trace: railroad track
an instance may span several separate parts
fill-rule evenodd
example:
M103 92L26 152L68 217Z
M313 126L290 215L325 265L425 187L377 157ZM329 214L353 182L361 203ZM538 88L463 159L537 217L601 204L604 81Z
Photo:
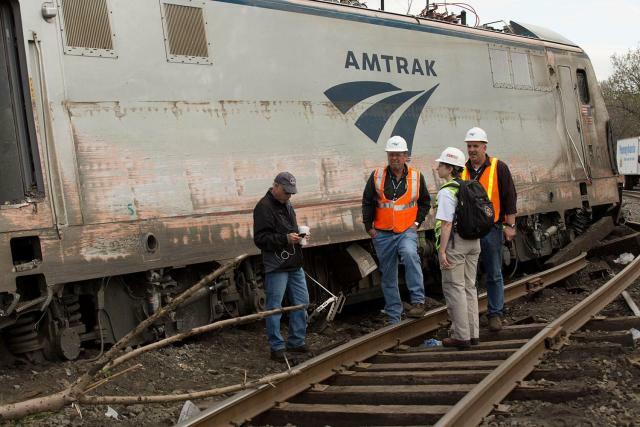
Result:
M633 198L636 199L640 199L640 191L627 190L623 190L623 197Z
M272 386L266 386L237 394L182 424L188 426L259 425L362 425L417 425L466 426L478 424L506 397L532 372L544 355L565 345L569 335L579 329L640 276L640 257L579 304L551 323L508 327L495 335L482 330L480 344L468 351L419 347L424 334L439 329L447 322L446 306L432 311L423 318L387 327L357 339L297 366L295 374ZM510 301L548 286L582 269L586 265L585 254L544 272L520 280L505 287L505 300ZM486 310L486 294L479 297L481 311Z

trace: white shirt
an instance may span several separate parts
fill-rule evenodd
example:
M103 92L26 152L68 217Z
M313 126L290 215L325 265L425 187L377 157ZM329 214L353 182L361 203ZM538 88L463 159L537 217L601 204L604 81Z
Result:
M458 202L456 196L452 194L451 190L446 188L441 188L437 195L437 199L438 205L436 215L436 219L442 221L453 222L456 208Z

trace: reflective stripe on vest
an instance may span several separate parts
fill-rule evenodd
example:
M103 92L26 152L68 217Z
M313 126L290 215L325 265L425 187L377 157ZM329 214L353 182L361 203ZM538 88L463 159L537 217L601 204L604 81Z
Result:
M408 168L406 179L406 189L404 194L394 201L387 199L384 193L384 188L387 172L387 168L379 168L374 171L374 182L378 198L374 221L373 225L375 229L392 231L398 233L404 232L413 225L416 219L418 210L418 205L417 201L419 196L420 176L419 171Z
M500 215L500 205L499 188L497 172L498 158L490 158L489 174L484 174L485 170L483 170L481 175L478 180L487 192L487 196L493 205L495 214L494 221L498 222ZM467 167L465 167L461 175L461 179L466 180L470 180L470 175Z

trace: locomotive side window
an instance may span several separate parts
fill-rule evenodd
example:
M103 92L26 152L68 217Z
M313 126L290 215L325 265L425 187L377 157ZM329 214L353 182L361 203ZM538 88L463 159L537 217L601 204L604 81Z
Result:
M113 38L111 27L109 10L107 0L61 0L60 4L62 11L61 22L64 45L64 52L70 55L115 57Z
M204 14L204 2L187 0L162 0L161 8L167 58L169 62L200 64L210 64L210 44L207 39L207 23Z
M493 84L494 88L545 91L551 91L551 87L547 67L546 57L538 51L528 49L516 48L495 44L489 44L489 57Z
M576 71L577 75L577 84L580 97L581 104L589 104L590 100L589 89L585 70L579 69Z

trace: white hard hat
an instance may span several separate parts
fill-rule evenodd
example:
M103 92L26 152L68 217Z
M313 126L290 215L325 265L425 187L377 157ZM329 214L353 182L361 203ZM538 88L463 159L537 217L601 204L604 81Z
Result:
M460 149L453 147L447 147L441 154L439 158L435 161L442 163L445 163L451 165L459 167L465 167L465 158L464 154Z
M465 142L483 142L488 143L488 140L486 132L482 129L478 127L473 127L467 131L465 139Z
M404 138L400 136L392 136L387 142L385 152L408 152L407 144Z

